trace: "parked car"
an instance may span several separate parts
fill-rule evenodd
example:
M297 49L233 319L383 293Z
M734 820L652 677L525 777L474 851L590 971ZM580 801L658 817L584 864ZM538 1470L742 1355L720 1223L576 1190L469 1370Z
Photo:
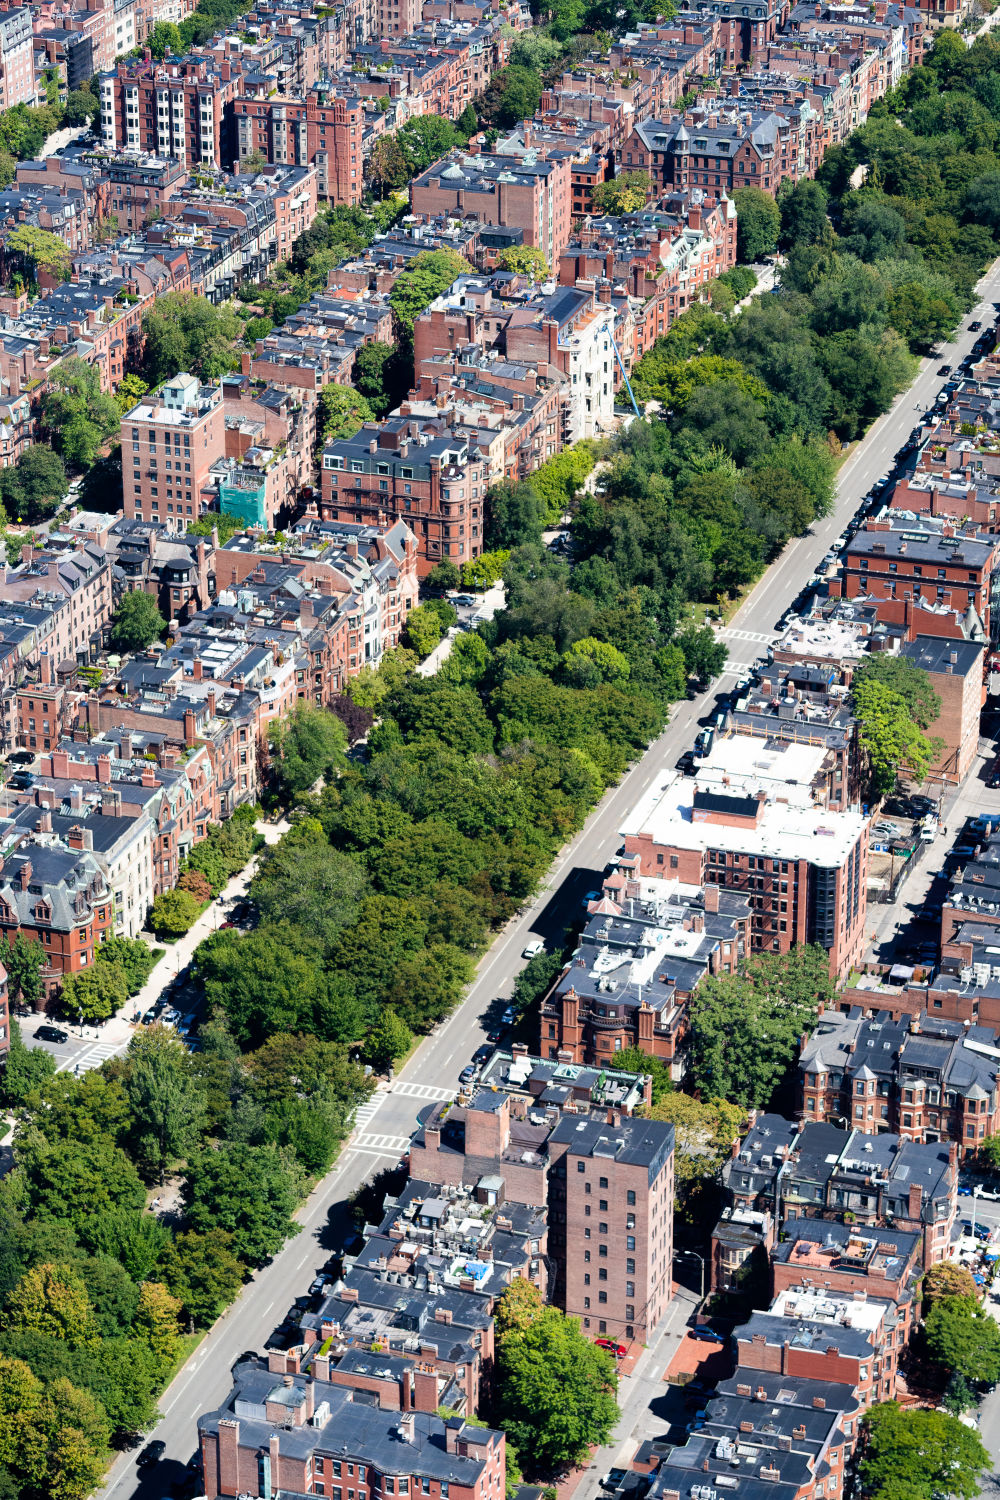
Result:
M37 1028L35 1035L36 1039L56 1043L66 1043L69 1038L69 1033L61 1028L48 1024L43 1024Z
M166 1443L161 1440L153 1440L141 1451L136 1460L137 1467L143 1468L157 1463L166 1450Z
M978 332L982 329L982 324L980 320L974 320L969 325L969 331Z
M593 890L586 893L581 900L581 907L586 912L589 908L590 903L601 899L601 891Z
M512 1006L508 1005L505 1009L501 1018L502 1025L506 1028L513 1026L517 1019L517 1013Z
M700 1325L689 1330L690 1335L695 1339L721 1345L726 1343L726 1339L724 1335L706 1325Z
M627 1353L627 1346L610 1339L604 1338L599 1338L594 1341L596 1346L605 1350L611 1353L617 1358L624 1357Z
M545 945L543 940L539 938L532 938L526 945L522 951L522 957L526 959L534 958L544 952Z
M695 758L694 750L688 749L683 752L676 764L676 769L686 775L693 775L696 773Z
M473 1055L473 1061L480 1069L492 1057L494 1049L491 1045L485 1043L478 1047Z
M471 1083L477 1075L477 1070L474 1065L470 1064L464 1067L459 1076L459 1084L464 1085Z
M939 377L948 377L952 372L952 366L949 364L944 364L939 368L938 373Z

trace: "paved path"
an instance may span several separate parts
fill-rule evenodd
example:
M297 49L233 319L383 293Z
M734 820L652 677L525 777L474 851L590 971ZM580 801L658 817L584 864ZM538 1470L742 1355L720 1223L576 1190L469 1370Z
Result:
M531 935L559 941L568 923L578 919L581 899L597 882L617 850L622 819L653 780L692 743L700 719L715 711L713 695L676 704L670 724L637 764L607 794L552 867L540 891L522 915L505 928L481 962L464 1004L417 1049L373 1110L367 1105L360 1126L337 1163L296 1216L302 1230L267 1267L257 1273L165 1392L155 1436L166 1444L165 1460L139 1481L132 1454L117 1460L103 1493L107 1500L123 1500L135 1491L144 1500L160 1500L195 1448L197 1416L219 1404L231 1387L231 1366L243 1350L260 1345L341 1238L346 1221L346 1199L376 1167L394 1163L427 1101L418 1092L425 1085L448 1093L456 1087L458 1073L482 1042L523 963L521 951ZM930 407L943 384L935 372L942 360L957 365L976 337L965 332L933 361L923 360L916 380L842 466L833 512L806 536L795 540L769 569L730 622L733 663L727 671L741 673L760 654L760 637L769 638L774 626L910 432L916 411ZM983 297L1000 297L1000 261L980 285ZM587 1472L578 1492L584 1499L597 1493L597 1467ZM673 1303L663 1328L653 1334L651 1342L670 1334L676 1314ZM975 308L969 317L986 316Z

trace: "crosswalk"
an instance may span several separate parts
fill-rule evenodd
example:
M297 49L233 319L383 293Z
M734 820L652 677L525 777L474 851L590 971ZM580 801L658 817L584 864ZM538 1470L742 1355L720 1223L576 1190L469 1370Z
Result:
M67 1058L57 1066L56 1072L67 1071L78 1073L99 1067L104 1061L124 1050L126 1043L96 1043Z
M424 1100L432 1100L436 1102L442 1102L453 1099L455 1095L455 1089L445 1089L428 1085L400 1081L392 1084L392 1092L397 1095Z
M724 627L717 631L717 635L722 639L745 641L757 644L769 644L773 638L772 634L765 634L758 632L748 631L732 627Z
M361 1129L370 1122L385 1101L386 1096L384 1092L377 1091L363 1104L356 1109L354 1117L354 1124L356 1129Z
M363 1133L354 1137L350 1144L350 1150L381 1157L399 1157L409 1146L411 1137L368 1133Z

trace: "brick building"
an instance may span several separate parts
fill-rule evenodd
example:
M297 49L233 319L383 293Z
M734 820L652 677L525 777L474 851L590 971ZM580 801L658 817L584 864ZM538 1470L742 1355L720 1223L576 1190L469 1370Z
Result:
M329 83L317 83L304 98L241 96L234 101L236 156L241 161L258 152L270 163L316 166L318 195L335 204L358 204L364 192L363 138L366 118L360 97L341 93Z
M419 540L422 574L445 557L458 565L482 553L484 497L489 484L488 464L465 435L453 434L444 424L398 416L377 424L366 423L352 438L329 442L323 450L321 510L322 519L384 527L403 520Z
M34 43L31 12L29 8L13 8L0 11L0 109L7 110L19 104L33 104L36 99L34 64Z
M410 185L411 212L429 219L442 214L461 219L474 218L485 224L511 226L523 230L524 243L540 250L553 267L569 239L572 220L572 173L569 153L544 157L532 154L522 157L483 153L473 156L456 150L413 179Z
M694 779L664 769L621 826L626 854L639 856L638 875L678 880L697 887L714 884L746 895L752 907L751 946L755 951L788 952L795 943L817 943L829 951L831 974L845 974L862 952L867 895L867 819L859 812L816 805L813 790L826 756L823 746L771 745L755 759L753 772L746 775L747 754L739 739L717 741Z
M212 466L225 455L225 425L221 385L202 385L195 376L182 373L147 397L122 418L123 485L125 517L156 522L174 517L178 530L190 519L198 519L206 505L202 492L209 484Z
M774 196L783 179L797 180L813 175L823 156L822 122L807 108L789 115L722 105L669 120L645 120L636 124L624 147L622 158L623 169L649 172L657 196L664 191L700 187L716 196L732 194L739 187L754 186Z
M733 972L751 945L751 906L747 898L713 884L697 891L668 880L638 880L629 857L623 857L616 872L605 879L602 899L591 903L591 914L569 965L540 1004L540 1053L551 1058L604 1065L613 1062L616 1052L635 1046L669 1064L676 1078L682 1076L687 999L705 974Z
M0 873L0 933L11 942L18 933L43 946L45 961L41 974L48 991L64 976L93 965L96 946L113 932L113 896L105 876L93 852L89 831L76 827L63 842L27 840L5 857Z
M554 1298L567 1313L579 1317L587 1335L624 1342L643 1341L665 1311L671 1288L673 1204L673 1126L624 1116L616 1108L583 1116L548 1110L540 1120L530 1114L525 1100L483 1089L466 1106L430 1108L411 1143L410 1171L426 1182L478 1182L514 1202L548 1207L550 1251L555 1262Z
M146 152L158 157L172 157L185 166L203 165L230 167L237 152L232 111L242 83L239 59L195 54L158 63L147 54L141 59L122 62L112 71L103 72L100 79L101 131L105 146Z
M811 1038L802 1045L798 1066L798 1099L802 1120L840 1120L848 1124L873 1096L884 1128L915 1142L954 1141L961 1156L977 1151L985 1137L1000 1130L1000 1099L995 1032L991 1027L944 1019L930 1013L893 1019L886 1011L867 1016L856 1005L847 1012L825 1012Z
M257 1360L238 1364L234 1373L236 1385L223 1407L199 1418L199 1439L206 1494L234 1500L238 1496L267 1497L276 1492L321 1496L334 1500L351 1487L359 1500L390 1494L426 1494L434 1500L495 1500L504 1493L506 1471L505 1434L467 1424L460 1418L441 1419L434 1408L385 1409L365 1395L364 1381L345 1386L316 1374L274 1374Z

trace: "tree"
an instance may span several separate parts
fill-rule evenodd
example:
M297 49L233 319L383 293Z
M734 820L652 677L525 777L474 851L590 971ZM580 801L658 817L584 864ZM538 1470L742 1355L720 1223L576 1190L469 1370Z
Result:
M852 680L853 684L872 682L881 683L902 698L914 722L925 732L938 718L941 711L941 699L934 689L929 674L902 656L878 654L864 657L855 671Z
M39 1264L27 1271L9 1296L3 1315L3 1327L10 1331L32 1331L55 1336L75 1349L94 1348L100 1340L100 1333L82 1277L68 1265Z
M379 1070L386 1070L408 1051L412 1041L412 1035L406 1023L390 1008L384 1007L364 1042L363 1051L366 1060Z
M860 742L867 756L872 787L878 795L886 795L894 790L901 771L918 783L924 780L943 744L940 739L928 737L913 720L909 703L903 695L876 678L864 679L852 687L852 704L860 726Z
M505 247L497 257L497 268L503 271L526 275L533 281L543 281L550 275L550 269L543 253L535 247L524 245Z
M125 1089L132 1111L131 1139L133 1156L148 1179L163 1181L169 1165L187 1158L197 1145L206 1114L204 1093L190 1066L190 1055L177 1035L166 1027L157 1026L143 1029L131 1039L126 1055Z
M15 465L0 471L0 496L8 513L20 521L36 522L45 520L58 508L66 495L68 482L65 468L61 459L47 444L32 444L23 450Z
M404 633L405 643L422 659L428 656L440 642L444 633L444 628L440 614L425 604L412 609L407 618Z
M925 1335L929 1353L949 1370L971 1381L992 1385L1000 1378L1000 1326L980 1306L975 1296L958 1296L954 1295L935 1300L925 1319Z
M609 181L595 184L591 196L594 211L600 214L619 215L641 212L649 201L653 191L652 181L648 173L643 171L623 171Z
M187 292L171 292L159 298L143 320L144 350L144 374L151 387L157 386L183 372L191 372L206 380L213 380L237 367L240 359L238 347L243 337L243 323L227 303L215 305L203 297Z
M405 397L408 379L396 344L366 343L357 351L353 373L353 382L356 390L368 403L376 419L382 418Z
M486 545L491 548L500 547L508 548L539 541L542 533L545 516L545 504L529 482L520 482L515 484L499 484L491 487L486 494Z
M367 173L373 189L381 197L404 186L411 174L408 159L397 139L391 135L381 135L373 142L367 161Z
M500 1425L511 1435L519 1453L535 1472L546 1474L557 1468L581 1462L592 1448L608 1441L619 1414L615 1399L617 1380L612 1357L583 1336L578 1320L566 1316L555 1307L542 1305L541 1294L533 1287L534 1297L517 1279L505 1293L500 1303L515 1295L521 1306L516 1318L498 1320L497 1357L497 1402Z
M89 89L77 89L69 92L64 108L64 123L68 126L90 125L100 113L100 101Z
M975 179L969 186L965 194L964 205L964 216L972 223L986 226L994 236L1000 234L1000 173L991 173Z
M203 1233L187 1231L179 1235L172 1241L163 1261L162 1274L167 1287L181 1302L190 1320L200 1328L208 1328L240 1292L247 1268L233 1251L233 1235L224 1229L212 1228Z
M155 59L162 60L168 52L181 57L186 49L179 27L173 22L158 21L151 30L146 43Z
M62 360L53 372L40 403L41 423L51 444L70 466L79 470L87 470L96 462L102 446L120 430L120 414L114 399L101 391L99 371L76 355Z
M123 973L116 965L95 965L91 968L67 975L64 979L58 1002L61 1014L71 1020L79 1019L85 1024L98 1024L108 1019L124 1006L128 998L127 982Z
M419 115L407 121L397 133L396 138L406 159L410 177L418 174L462 143L460 131L450 120L437 115Z
M388 297L402 335L409 342L412 338L413 321L437 297L450 288L458 276L471 270L468 262L457 252L445 247L437 250L421 252L407 264L397 277Z
M12 1482L9 1493L21 1492L41 1496L48 1500L85 1500L102 1477L110 1434L106 1413L98 1401L61 1376L46 1387L23 1361L0 1355L0 1466Z
M478 116L471 100L464 108L456 123L456 127L460 134L466 140L477 133L479 127Z
M115 393L114 399L123 417L137 405L148 392L148 384L139 376L128 372L122 378Z
M122 936L113 936L105 939L95 950L95 959L97 963L111 964L120 969L125 976L129 996L134 996L141 990L156 963L156 956L142 939L133 939Z
M902 1410L895 1401L872 1406L865 1418L867 1441L860 1464L862 1479L875 1500L923 1500L940 1493L972 1500L979 1492L978 1477L991 1460L978 1435L952 1416L929 1409Z
M328 943L356 919L361 902L369 887L365 871L358 859L331 846L321 826L310 818L295 826L295 836L287 837L267 851L251 887L251 893L264 919L274 924L287 923Z
M943 1260L934 1264L925 1272L920 1284L920 1292L925 1315L934 1304L943 1299L952 1297L971 1298L976 1297L976 1285L972 1273L965 1267L953 1261Z
M329 383L322 388L319 399L320 419L317 425L322 443L353 437L365 423L374 421L376 414L366 398L356 390L334 383Z
M190 1227L201 1234L218 1227L231 1234L233 1252L248 1265L259 1265L276 1254L295 1227L292 1216L300 1195L303 1174L291 1154L271 1144L256 1146L224 1141L214 1148L207 1148L194 1157L187 1168L183 1192Z
M184 935L188 931L200 915L204 905L188 891L176 889L163 892L155 898L149 913L148 925L158 938L172 940Z
M8 232L5 243L8 253L20 256L30 264L33 274L44 273L58 282L69 279L72 268L72 256L68 245L57 235L32 225L24 224Z
M651 1079L651 1103L655 1106L674 1090L669 1066L660 1059L635 1046L631 1046L614 1055L614 1065L616 1069L648 1075Z
M675 642L683 652L686 670L702 682L709 682L723 671L728 653L724 643L718 640L710 625L704 624L699 628L692 625L679 632L675 638Z
M125 652L136 652L144 650L155 641L161 638L166 631L167 623L160 613L152 596L136 588L123 595L112 617L110 639L112 646L117 650Z
M986 1169L993 1172L1000 1172L1000 1134L993 1134L985 1137L978 1149L979 1160Z
M538 108L543 86L541 76L531 68L510 64L493 73L487 88L478 103L479 117L485 123L503 129L509 129L532 117Z
M144 1341L154 1356L162 1378L168 1374L175 1360L180 1344L180 1332L178 1321L181 1305L180 1300L170 1294L162 1284L152 1281L145 1281L140 1289L139 1302L133 1329L135 1336Z
M208 1005L222 1009L237 1041L246 1046L256 1046L277 1030L312 1030L321 1026L329 991L317 952L310 952L303 942L293 945L295 930L267 926L240 937L228 932L206 942L197 951Z
M342 722L330 711L302 701L286 719L273 722L269 733L274 769L282 799L290 802L297 800L320 779L345 763L346 735Z
M17 1107L25 1104L31 1095L42 1088L55 1072L56 1066L54 1056L41 1048L29 1048L25 1046L20 1028L16 1020L12 1019L10 1025L10 1046L0 1081L3 1102L9 1107Z
M734 190L733 197L737 212L737 256L739 261L747 263L756 262L776 253L781 221L780 210L772 197L761 189L754 187L741 187Z
M434 565L423 582L429 594L444 594L458 588L461 577L458 567L449 559L443 559Z
M827 951L815 945L799 945L785 955L757 954L743 961L737 974L705 977L698 985L689 1002L691 1031L690 1078L703 1097L727 1099L745 1108L765 1106L774 1088L794 1059L801 1034L814 1022L819 1001L829 1001L833 995Z
M821 184L812 179L803 179L795 183L783 182L777 196L781 225L780 244L782 249L787 251L798 245L812 245L820 243L830 231L827 213L828 196Z

